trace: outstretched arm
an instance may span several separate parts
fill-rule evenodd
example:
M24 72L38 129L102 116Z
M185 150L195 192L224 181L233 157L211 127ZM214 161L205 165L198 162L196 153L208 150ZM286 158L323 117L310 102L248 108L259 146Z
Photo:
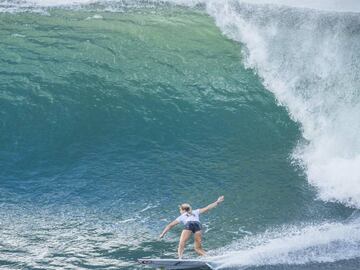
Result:
M177 220L175 220L173 221L167 225L163 231L160 235L160 236L158 237L163 238L166 233L171 229L178 224L179 224L179 221Z
M202 208L198 211L200 211L200 214L204 213L214 208L219 204L224 201L224 196L220 196L216 201L203 208Z

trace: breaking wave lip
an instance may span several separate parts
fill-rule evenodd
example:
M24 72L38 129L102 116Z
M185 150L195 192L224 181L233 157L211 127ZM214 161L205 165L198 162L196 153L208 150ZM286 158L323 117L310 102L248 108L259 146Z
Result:
M324 11L347 12L360 12L360 3L355 0L304 0L300 1L286 0L242 0L238 2L253 4L264 5L288 6L286 7L302 8L320 10Z
M284 226L275 230L269 230L261 234L253 236L248 236L238 241L215 252L221 255L211 256L209 259L217 269L245 268L253 266L288 264L293 265L302 265L312 263L331 263L340 260L346 260L359 258L360 240L360 220L358 218L350 222L338 223L340 222L291 226Z
M313 10L265 5L256 5L230 0L221 2L208 0L206 7L207 12L215 19L217 25L226 36L245 45L244 55L247 67L254 69L263 80L265 87L273 93L281 105L285 106L293 120L301 124L304 139L293 152L293 160L302 166L310 184L316 188L319 198L325 201L338 202L350 207L360 208L360 61L360 43L360 15L352 13L317 12Z

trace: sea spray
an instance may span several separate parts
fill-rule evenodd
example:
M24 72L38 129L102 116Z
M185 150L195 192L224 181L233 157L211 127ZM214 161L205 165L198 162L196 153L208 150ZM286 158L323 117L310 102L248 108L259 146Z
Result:
M285 226L253 236L247 236L231 245L217 251L223 255L214 256L210 259L218 269L223 269L244 267L265 265L290 264L295 264L299 265L311 263L317 263L334 262L338 260L345 260L358 257L358 251L360 248L360 232L359 217L357 219L347 223L325 223L316 225L308 224L310 225Z
M337 201L356 208L360 207L360 77L360 42L360 16L356 14L328 12L269 5L257 5L233 1L207 1L207 12L212 15L225 35L246 45L244 53L247 57L247 67L254 68L263 79L266 87L275 94L279 103L286 106L292 118L301 124L306 142L300 144L293 154L294 158L300 162L306 172L309 182L318 190L320 198L326 201Z

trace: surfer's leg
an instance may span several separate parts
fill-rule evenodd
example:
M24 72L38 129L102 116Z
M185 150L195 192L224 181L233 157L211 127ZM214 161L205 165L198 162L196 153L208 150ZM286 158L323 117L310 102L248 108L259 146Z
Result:
M201 256L207 255L206 254L206 253L202 248L201 242L202 240L202 236L201 231L197 231L194 235L194 248L197 253Z
M186 242L190 237L192 233L192 231L190 230L183 230L181 234L178 249L178 256L180 260L182 258L185 247Z

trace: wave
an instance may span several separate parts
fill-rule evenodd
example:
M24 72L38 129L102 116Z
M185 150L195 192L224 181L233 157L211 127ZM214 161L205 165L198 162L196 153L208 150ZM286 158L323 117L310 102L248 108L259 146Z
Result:
M359 87L360 72L359 51L360 19L357 13L343 13L343 11L356 11L357 7L352 10L351 0L347 9L336 12L335 6L303 4L301 7L292 5L290 1L257 1L256 5L243 1L179 1L170 2L194 7L200 5L214 18L218 26L226 36L245 45L243 52L246 60L246 66L256 71L263 80L263 84L275 95L279 103L287 108L290 116L301 125L304 139L293 152L293 157L304 169L310 183L318 190L319 198L325 201L336 201L352 207L360 208L360 121L360 100ZM254 236L249 236L223 249L225 254L215 258L220 268L245 265L265 265L286 263L301 264L312 262L330 262L342 259L357 258L360 245L359 218L349 222L285 227ZM0 1L0 9L5 12L32 11L45 7L90 5L102 3L107 11L115 5L118 9L123 4L144 7L144 2L151 5L164 2L152 1L65 1ZM98 103L98 98L95 93L87 102L92 106L87 106L82 119L90 119L95 122L94 127L109 115L119 118L117 113L112 114L111 109L118 110L107 103ZM129 113L122 115L126 127L131 122L136 123L138 118L132 114L132 106L126 107L126 94L122 93L124 97L124 106ZM83 125L68 136L88 138L92 130ZM179 99L175 93L174 98L174 114L178 114ZM103 106L103 118L99 116L99 111L91 109L96 106ZM115 122L109 122L103 132L106 133L113 128ZM71 102L70 112L78 111L77 102ZM142 104L144 97L139 94L139 99L131 105ZM114 93L104 94L106 101L114 98ZM134 125L133 130L141 130L143 124L140 120L138 125ZM155 97L151 106L155 108L160 105ZM83 80L84 76L74 76L73 82ZM50 137L53 141L64 136L60 131L58 137ZM77 134L82 128L86 131L82 137ZM163 116L165 110L159 110L158 116ZM147 121L159 123L155 117ZM234 106L238 106L240 100L235 100ZM124 223L131 223L131 220L125 218ZM59 122L54 121L53 126L59 126ZM190 121L183 121L188 128ZM68 113L68 117L74 118L74 114ZM165 129L171 126L165 121ZM184 133L178 132L182 139ZM220 103L216 103L214 107L218 107Z
M323 10L338 11L339 1L329 1L302 2L301 7L293 2L284 0L256 0L255 4L237 0L217 1L213 0L199 1L174 0L166 2L191 6L202 4L208 13L215 19L217 25L225 35L245 45L244 53L247 67L252 68L260 75L266 88L274 93L279 103L285 106L293 119L301 124L304 139L294 151L293 156L305 170L309 183L318 190L319 198L323 200L340 202L351 207L360 208L360 126L360 45L358 41L360 37L360 16L356 13L331 12ZM14 10L18 8L64 6L100 3L104 5L140 5L161 3L165 1L104 1L82 0L26 0L13 2L1 1L2 10ZM340 11L359 11L359 3L348 0ZM317 8L323 11L315 10L310 8Z
M360 9L358 2L349 0L340 8L339 1L327 1L303 2L300 6L292 1L280 0L258 0L251 4L246 1L233 0L221 1L210 0L206 1L196 1L175 0L168 2L190 6L203 5L208 13L215 19L217 25L225 35L245 45L244 53L247 67L253 68L261 77L266 88L274 93L279 103L285 106L293 119L301 124L304 139L294 151L293 156L305 170L309 183L317 189L320 200L340 202L351 207L360 208L360 126L360 45L358 41L360 37L360 17L357 13ZM100 3L111 5L140 5L159 3L164 1L121 1L61 0L18 1L16 5L53 6ZM334 11L352 11L353 13Z

